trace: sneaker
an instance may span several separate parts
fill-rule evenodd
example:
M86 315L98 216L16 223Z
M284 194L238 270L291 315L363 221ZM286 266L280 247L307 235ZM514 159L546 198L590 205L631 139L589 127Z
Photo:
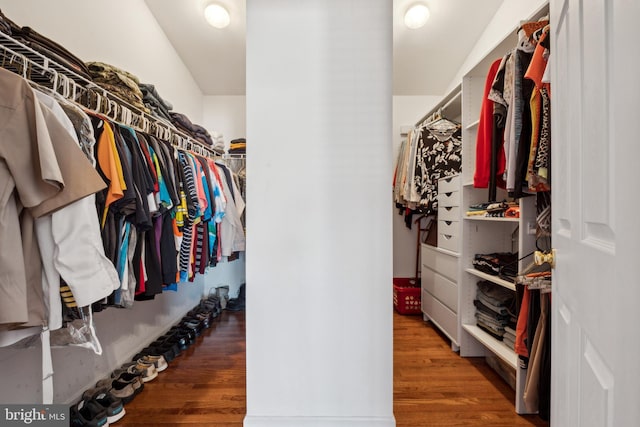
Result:
M121 399L113 395L107 388L101 387L95 387L97 388L86 390L81 397L86 401L94 401L103 407L107 414L107 417L109 424L114 423L121 419L126 413Z
M148 382L156 378L158 374L158 372L153 363L144 362L139 360L128 363L122 366L124 368L130 373L135 374L141 374L142 382Z
M154 362L154 365L156 365L156 369L160 372L165 370L170 362L176 357L175 350L174 346L170 344L165 343L161 341L153 341L149 346L144 348L130 360L135 361L142 358L145 356L162 357L164 363L161 363L161 365L168 365L163 368L158 364Z
M149 353L140 355L141 356L135 360L146 364L150 363L154 365L158 373L163 371L168 368L168 364L166 360L163 355L158 355L154 350L150 348Z
M126 405L132 401L139 392L144 388L142 384L137 390L131 382L126 382L119 379L110 378L100 380L96 384L96 388L102 388L107 389L112 396L122 401L123 405Z
M90 401L80 400L79 402L71 407L70 427L108 427L109 423L107 413L101 405L94 401Z

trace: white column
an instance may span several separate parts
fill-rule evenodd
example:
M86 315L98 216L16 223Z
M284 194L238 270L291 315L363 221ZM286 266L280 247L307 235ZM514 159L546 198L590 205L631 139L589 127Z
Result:
M392 223L391 212L392 156L391 152L392 0L247 0L247 259L247 414L244 427L395 426L393 414L392 265Z

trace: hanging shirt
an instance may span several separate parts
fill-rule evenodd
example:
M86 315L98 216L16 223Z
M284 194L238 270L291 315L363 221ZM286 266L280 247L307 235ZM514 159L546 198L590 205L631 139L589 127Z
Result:
M46 215L104 188L105 184L66 130L50 112L45 111L30 87L22 77L0 68L0 127L0 181L3 186L3 196L0 200L0 254L0 270L3 276L0 286L0 325L21 326L41 325L48 322L42 292L40 259L35 238L32 219ZM25 259L25 251L29 257Z
M106 297L119 287L118 275L111 261L105 256L100 232L100 228L95 207L95 196L91 194L35 221L36 231L44 268L43 284L45 300L49 308L49 329L56 329L62 327L62 308L59 295L60 277L64 280L69 287L78 306L87 306ZM48 95L36 92L37 97L43 104L43 112L53 115L65 128L72 139L80 146L73 125L57 102Z
M419 133L415 162L415 171L413 181L419 197L419 205L429 212L437 212L437 184L439 178L459 174L461 169L461 153L462 149L461 132L459 124L444 118L442 118L424 126Z

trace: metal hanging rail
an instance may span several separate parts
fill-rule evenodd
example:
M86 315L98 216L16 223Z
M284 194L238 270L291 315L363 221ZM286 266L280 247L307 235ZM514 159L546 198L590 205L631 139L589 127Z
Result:
M171 123L151 115L143 111L75 72L25 45L7 34L0 32L0 43L1 67L21 75L26 79L38 84L49 87L64 97L110 119L143 132L153 134L179 148L212 157L221 156L224 152L212 148L192 138L187 134L175 128Z

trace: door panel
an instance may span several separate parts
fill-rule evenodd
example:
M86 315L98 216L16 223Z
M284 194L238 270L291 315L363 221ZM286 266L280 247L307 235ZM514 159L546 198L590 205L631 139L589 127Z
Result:
M553 272L552 331L552 404L551 425L555 427L592 426L622 427L639 425L640 367L637 361L640 351L637 328L640 323L640 286L636 267L640 258L640 228L637 214L640 210L640 194L637 190L638 163L640 159L639 112L640 88L638 73L637 23L640 18L640 2L625 0L551 0L552 50L551 70L552 86L552 211L553 245L556 249L556 266Z

